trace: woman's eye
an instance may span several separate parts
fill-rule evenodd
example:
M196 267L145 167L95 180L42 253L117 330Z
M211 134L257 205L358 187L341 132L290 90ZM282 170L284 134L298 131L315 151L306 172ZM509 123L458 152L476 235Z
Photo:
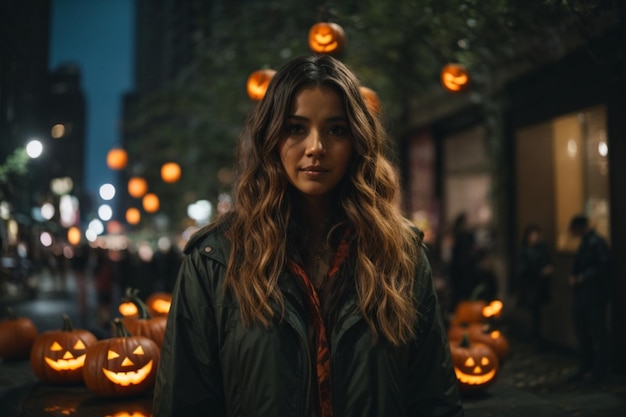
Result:
M337 126L333 126L329 129L329 133L336 136L344 136L348 135L349 131L347 127L348 126L339 125L335 125Z
M291 135L300 134L304 132L305 130L304 126L297 124L289 124L285 126L285 131L286 133Z

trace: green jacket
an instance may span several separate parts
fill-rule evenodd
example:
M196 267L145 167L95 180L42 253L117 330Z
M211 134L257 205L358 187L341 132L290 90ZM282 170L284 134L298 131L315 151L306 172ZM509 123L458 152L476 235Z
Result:
M187 246L173 295L155 390L153 413L155 417L184 416L306 417L312 388L312 367L305 315L304 293L286 271L278 280L285 301L284 317L278 312L269 329L257 324L246 327L240 321L238 305L231 293L222 290L230 245L218 228L195 236ZM416 342L397 347L381 339L374 345L368 326L356 311L357 299L350 299L340 313L331 341L334 417L463 416L447 340L427 258L422 250L422 260L415 276L419 316Z

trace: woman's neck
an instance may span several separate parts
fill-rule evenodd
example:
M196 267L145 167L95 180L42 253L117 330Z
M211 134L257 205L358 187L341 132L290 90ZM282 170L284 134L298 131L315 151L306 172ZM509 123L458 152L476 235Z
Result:
M329 226L330 211L328 203L326 199L303 199L298 206L300 213L305 224L302 226L308 231L309 239L309 243L313 248L318 249L325 245Z

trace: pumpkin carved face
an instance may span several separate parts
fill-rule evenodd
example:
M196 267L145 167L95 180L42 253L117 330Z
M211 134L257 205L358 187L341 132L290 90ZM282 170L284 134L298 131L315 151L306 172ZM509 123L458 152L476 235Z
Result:
M459 390L463 393L473 393L484 390L495 382L499 369L499 361L493 350L488 346L479 342L470 343L468 335L464 335L463 340L450 343L451 352L454 365L454 369L459 385Z
M333 54L340 53L343 49L345 41L345 35L342 27L335 23L329 22L319 22L312 26L309 32L309 47L314 52L322 54Z
M275 75L276 71L271 69L262 69L253 72L249 77L247 81L247 91L248 95L252 100L259 101L263 98L266 92L270 82L274 75Z
M465 67L459 64L453 64L448 64L444 66L441 72L441 80L442 84L446 90L453 92L458 92L464 90L468 87L469 81L469 76Z
M87 387L96 395L106 397L119 397L145 394L154 387L160 354L159 347L151 340L143 336L131 336L119 318L115 319L116 337L99 341L88 349L83 374Z
M63 320L64 325L62 330L44 332L36 339L31 352L30 361L32 369L39 379L45 382L55 384L70 384L83 382L82 369L84 365L87 348L96 342L97 338L91 332L81 329L74 329L68 316L64 315Z

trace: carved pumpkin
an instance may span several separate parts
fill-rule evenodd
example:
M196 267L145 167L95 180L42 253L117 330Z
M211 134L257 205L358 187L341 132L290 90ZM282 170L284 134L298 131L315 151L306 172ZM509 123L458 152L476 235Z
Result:
M125 291L123 298L122 296L122 301L118 307L118 310L123 317L138 317L139 313L138 309L135 303L130 300L130 296L138 294L138 289L134 289L129 287Z
M473 299L471 298L466 300L461 300L457 305L454 312L454 317L453 324L457 325L471 323L480 322L484 320L483 313L483 309L487 304L485 300Z
M148 297L146 303L150 311L153 316L167 316L169 312L171 305L172 297L171 293L163 292L155 292Z
M492 329L490 325L485 323L470 323L468 324L453 326L448 330L448 337L450 341L457 341L461 339L466 332L471 342L478 342L483 343L491 347L498 357L501 364L508 355L509 351L509 342L505 335L499 330Z
M132 335L139 336L144 336L149 338L155 342L160 348L163 342L167 318L166 316L152 317L146 304L138 297L136 293L132 293L132 294L124 296L124 301L133 303L136 306L138 313L137 317L125 317L121 319L124 325Z
M264 97L270 82L274 75L275 75L276 71L272 69L259 69L261 70L254 71L248 78L246 86L248 95L252 100L256 101L260 101Z
M68 315L63 314L63 329L47 331L38 336L34 343L30 357L30 364L36 376L43 382L54 384L77 384L83 382L82 367L83 369L87 348L97 342L97 337L85 329L74 329Z
M381 111L381 107L379 99L377 93L373 90L369 88L364 86L360 86L360 91L370 112L378 115Z
M0 322L0 357L6 360L16 360L25 359L29 357L32 346L38 334L36 327L30 318L22 317L17 317L13 309L7 306L7 318Z
M117 397L134 396L146 394L154 388L160 355L160 349L155 342L145 336L132 336L118 317L113 320L115 328L114 337L96 342L88 349L83 372L83 376L88 389L95 395L103 397Z
M483 308L482 312L482 316L485 318L494 318L499 317L503 309L503 302L499 300L493 300Z
M469 77L468 73L466 69L462 64L451 63L444 66L441 72L441 80L442 84L446 90L453 92L459 92L464 90L468 87L469 83Z
M460 392L463 393L476 393L484 390L494 383L499 372L499 361L494 351L488 346L482 343L476 342L471 342L468 335L464 334L461 340L450 343L451 354Z
M343 51L345 43L345 34L343 28L336 23L328 22L318 22L310 28L308 39L310 48L313 52L321 54L337 54Z

